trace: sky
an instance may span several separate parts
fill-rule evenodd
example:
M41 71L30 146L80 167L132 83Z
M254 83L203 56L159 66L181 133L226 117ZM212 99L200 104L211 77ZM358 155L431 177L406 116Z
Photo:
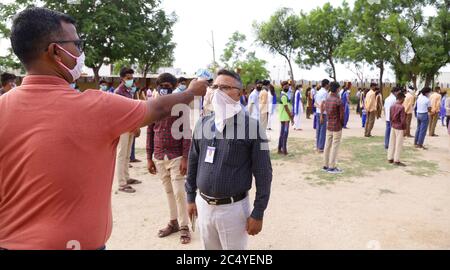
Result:
M174 28L174 40L177 44L175 51L175 66L190 74L212 62L213 56L211 45L211 30L214 34L216 60L220 59L226 44L233 32L238 31L246 35L247 41L244 46L249 51L255 51L257 57L267 61L266 67L270 72L272 80L287 79L289 68L286 61L280 56L271 54L268 49L259 47L254 42L256 37L252 27L254 21L260 22L265 21L278 9L282 7L289 7L297 14L302 10L306 12L322 6L329 1L334 6L340 6L344 0L230 0L226 1L216 0L163 0L163 8L168 12L175 12L179 18ZM317 66L309 70L301 69L293 62L295 80L321 80L328 77L324 66ZM338 80L352 80L357 78L355 74L347 68L349 64L337 64L337 74ZM367 68L365 72L366 79L378 79L378 70ZM389 67L384 76L387 81L395 81L394 73ZM424 10L426 16L433 15L434 10ZM348 5L353 8L355 0L347 0ZM450 71L450 67L448 66L441 71ZM350 63L350 68L354 69Z
M174 53L175 57L174 68L179 68L188 75L192 75L200 68L204 68L213 61L211 32L214 32L215 57L218 62L228 40L234 31L238 31L246 35L248 41L243 45L249 51L255 51L257 57L267 61L266 67L270 72L271 80L288 79L288 72L289 68L285 60L280 56L271 54L268 49L259 47L254 42L255 36L252 26L254 21L260 22L265 21L279 8L287 7L298 13L302 10L306 12L330 2L334 6L340 6L344 0L218 0L162 0L162 8L168 12L176 12L178 19L174 27L174 41L177 45ZM317 66L309 70L301 69L294 62L294 75L297 80L321 80L328 77L324 66ZM337 64L337 74L338 80L352 80L357 78L345 65ZM366 76L368 80L379 78L377 69L370 71L367 67ZM396 79L392 70L388 69L385 73L385 79L392 82ZM1 39L0 44L0 55L4 54L9 42ZM347 0L352 9L355 0ZM450 67L446 67L442 71L450 71ZM0 0L0 2L11 2L11 0Z

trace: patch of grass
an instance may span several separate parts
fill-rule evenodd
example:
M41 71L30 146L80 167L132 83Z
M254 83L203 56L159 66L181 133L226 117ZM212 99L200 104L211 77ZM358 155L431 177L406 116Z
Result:
M398 168L387 162L387 153L384 147L384 137L376 136L371 138L359 137L352 137L344 138L341 144L338 155L338 166L343 170L343 174L330 174L321 170L323 161L323 156L314 152L315 141L296 138L289 139L288 144L289 156L278 155L276 150L271 152L271 156L273 160L285 161L289 163L295 162L302 166L306 166L314 169L304 174L306 180L313 181L319 185L323 185L332 183L338 180L347 180L357 177L363 177L371 173L375 173L385 170L392 170ZM421 159L420 151L410 146L404 146L402 154L402 159L408 166L404 170L411 175L420 176L430 176L436 174L439 170L438 164L434 162Z

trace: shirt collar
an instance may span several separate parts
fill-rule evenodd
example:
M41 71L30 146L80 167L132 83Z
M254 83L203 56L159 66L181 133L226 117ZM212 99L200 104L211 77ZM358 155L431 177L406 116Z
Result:
M65 80L59 77L46 75L27 75L23 80L21 85L23 86L30 85L40 85L38 84L47 85L60 85L69 86L69 83Z

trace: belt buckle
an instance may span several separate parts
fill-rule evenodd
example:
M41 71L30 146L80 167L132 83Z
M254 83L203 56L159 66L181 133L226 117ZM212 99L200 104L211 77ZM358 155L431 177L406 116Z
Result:
M217 205L217 200L213 199L212 198L209 202L210 205Z

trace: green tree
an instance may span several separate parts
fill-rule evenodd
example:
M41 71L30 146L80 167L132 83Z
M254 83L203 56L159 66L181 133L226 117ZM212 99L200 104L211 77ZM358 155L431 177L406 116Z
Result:
M247 87L249 84L254 83L255 80L265 78L269 78L269 72L265 67L266 61L256 57L255 52L251 52L246 55L245 60L240 60L235 63L236 68L241 77L244 87Z
M260 23L253 23L253 28L255 31L257 36L256 41L262 46L268 48L271 53L276 53L282 56L288 63L290 71L290 79L295 83L292 65L294 55L301 45L302 37L303 35L302 30L299 26L300 21L298 16L292 13L292 10L287 8L282 8L278 10L270 17L268 21Z
M165 31L157 24L161 22L161 15L166 15L159 10L160 0L135 0L131 1L121 0L79 0L77 4L72 4L68 1L52 0L44 0L40 2L43 6L71 15L77 22L77 29L81 38L85 41L85 48L86 58L85 65L91 67L98 82L100 68L105 64L111 64L124 59L134 62L142 56L143 61L149 60L153 63L161 62L158 57L146 57L150 55L160 55L164 59L170 58L167 53L161 53L161 47L151 52L145 52L144 48L154 46L161 41L155 39L157 31L161 30L164 37L168 33L171 38L171 31ZM7 22L20 10L28 6L32 6L35 1L29 0L19 0L14 3L0 6L0 16L8 21L0 23L0 30L5 37L9 36ZM164 38L162 47L170 47L172 52L174 44ZM173 22L169 20L170 28Z
M300 24L299 28L305 33L300 38L303 40L301 48L295 61L301 66L308 68L314 65L318 65L323 64L327 65L327 71L330 77L336 81L337 77L335 64L339 57L337 50L351 30L351 21L350 23L351 12L346 2L340 7L334 8L331 4L327 3L321 8L314 9L308 14L301 14Z
M246 50L245 48L241 46L244 41L246 40L246 36L243 34L237 31L232 34L232 35L227 43L223 53L221 57L221 60L224 64L226 68L231 68L234 64L235 63L240 60L243 55L245 54Z
M221 57L221 61L224 62L225 68L235 70L240 74L244 87L246 87L253 82L258 79L267 78L269 77L269 72L265 67L266 61L256 57L256 53L252 52L246 53L248 51L241 44L246 41L246 36L238 32L234 32L227 43L223 53Z
M149 20L146 27L141 28L143 39L146 44L135 49L133 56L138 65L140 73L142 73L144 78L146 78L147 73L151 71L154 72L160 67L165 66L171 66L174 60L174 55L173 55L176 44L172 41L173 37L173 32L172 28L176 21L176 15L174 14L167 16L163 10L158 10Z
M339 47L337 53L339 57L349 62L355 62L357 63L366 62L370 65L375 65L379 70L379 84L381 89L383 85L383 77L388 60L393 57L393 51L385 49L389 47L389 43L387 39L387 35L382 28L382 23L386 13L382 8L382 5L377 5L374 3L370 3L366 0L358 0L355 3L351 18L351 21L354 26L353 31L347 36Z

